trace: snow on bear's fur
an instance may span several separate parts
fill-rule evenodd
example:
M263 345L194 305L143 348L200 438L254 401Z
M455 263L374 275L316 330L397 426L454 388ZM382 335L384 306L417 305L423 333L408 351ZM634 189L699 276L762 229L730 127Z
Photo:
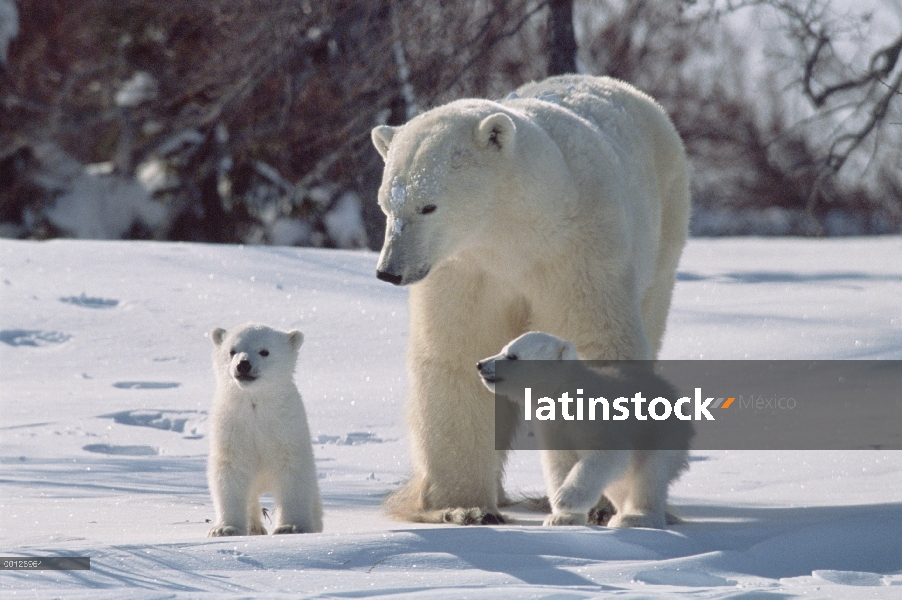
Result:
M260 493L272 492L277 507L274 534L322 532L322 507L309 430L302 399L294 383L293 376L303 335L300 331L281 332L262 325L247 324L228 331L218 328L211 332L216 389L210 416L210 446L207 475L216 513L216 522L207 536L250 535L267 534L261 519Z
M615 513L606 524L611 527L640 527L663 528L668 521L675 522L674 517L666 513L666 503L669 486L688 466L688 446L693 434L692 424L681 420L664 424L657 421L632 419L625 422L548 422L538 422L540 440L552 441L556 436L563 436L573 449L598 447L598 437L603 436L607 450L542 450L542 466L551 512L543 525L586 525L590 512L600 502L603 493L610 501ZM529 332L510 342L498 354L482 360L476 365L484 383L491 393L496 393L496 362L510 360L579 361L574 344L542 332ZM633 395L636 381L642 381L647 396L676 398L675 389L664 380L638 366L612 364L600 370L574 363L581 370L569 372L576 382L592 382L592 389L603 389L613 397ZM687 448L683 450L661 450L646 446L647 436L663 434L664 440L658 439L659 448Z
M562 76L524 85L504 101L462 99L418 115L403 127L375 127L371 138L386 162L378 200L387 217L385 241L377 268L378 278L400 285L410 285L409 390L407 413L412 443L412 477L388 502L389 511L398 518L421 521L502 522L498 507L505 499L501 484L505 455L494 450L493 399L472 370L476 362L528 330L541 330L573 342L583 359L644 359L654 357L661 345L678 261L687 236L689 199L686 161L682 143L664 110L648 96L619 80L586 76Z

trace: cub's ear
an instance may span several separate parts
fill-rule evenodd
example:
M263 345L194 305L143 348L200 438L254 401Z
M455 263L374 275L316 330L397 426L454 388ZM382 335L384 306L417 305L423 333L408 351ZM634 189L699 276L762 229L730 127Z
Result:
M514 151L516 127L512 119L507 115L503 113L497 113L487 117L480 122L477 128L476 134L477 142L481 147L490 147L500 151L507 155L511 155Z
M375 147L384 160L386 158L390 144L396 131L396 128L385 125L374 127L371 133L371 138Z
M294 350L298 350L302 345L304 340L304 336L302 332L298 330L291 330L288 334L289 343Z
M214 328L210 333L210 338L213 343L216 347L220 346L223 340L227 330L220 328Z

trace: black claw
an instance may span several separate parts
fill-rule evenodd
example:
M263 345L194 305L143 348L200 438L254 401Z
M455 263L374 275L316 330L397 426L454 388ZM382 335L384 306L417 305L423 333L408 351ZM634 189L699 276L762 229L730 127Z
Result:
M483 515L483 516L480 522L483 525L496 525L505 524L506 520L499 514L487 513Z

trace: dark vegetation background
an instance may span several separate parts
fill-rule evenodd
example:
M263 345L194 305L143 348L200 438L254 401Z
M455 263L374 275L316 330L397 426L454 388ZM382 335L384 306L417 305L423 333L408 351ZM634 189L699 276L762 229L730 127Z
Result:
M578 71L624 78L653 95L668 109L687 146L693 167L694 235L755 234L830 235L899 232L902 227L902 30L902 5L891 0L848 13L826 1L794 0L695 2L684 0L476 0L332 0L0 0L0 50L9 49L0 71L0 236L41 239L59 236L285 244L378 248L385 222L375 200L383 163L369 141L370 128L380 124L400 125L419 112L463 96L501 98L518 85L554 73Z

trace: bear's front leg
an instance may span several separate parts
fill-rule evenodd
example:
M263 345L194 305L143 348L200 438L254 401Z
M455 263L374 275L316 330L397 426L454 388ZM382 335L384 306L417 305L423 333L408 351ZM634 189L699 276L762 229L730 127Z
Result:
M686 465L688 452L676 450L658 451L641 450L635 452L623 479L611 487L612 499L617 507L617 513L610 520L607 526L622 528L635 527L664 528L668 521L666 502L669 485L677 478Z
M541 454L541 462L551 513L543 521L543 526L587 525L587 517L585 513L579 511L575 512L564 512L559 504L555 504L558 492L571 470L579 460L579 455L576 451L563 450L559 451L549 450L543 450Z
M421 502L421 510L443 510L441 521L460 525L505 523L498 507L499 480L502 474L504 454L495 450L493 399L476 376L474 365L465 370L447 363L427 367L427 371L440 372L442 376L425 375L431 382L418 381L423 396L441 401L446 407L453 402L461 411L442 410L439 404L430 403L417 407L422 420L423 435L414 440L415 456L419 459L414 466L422 481L422 490L418 495Z
M316 533L323 531L322 505L312 451L309 455L297 458L293 467L280 474L277 488L274 493L276 503L278 507L276 527L272 533L277 534Z
M580 451L580 458L572 467L557 489L550 496L552 513L545 521L544 525L582 525L587 523L589 510L595 507L607 486L622 476L629 464L630 452L624 450ZM557 455L560 451L544 451L549 455Z
M412 288L410 294L411 325L408 358L410 385L407 406L407 417L411 440L412 477L405 487L388 500L388 508L395 517L407 520L464 524L496 524L505 522L497 507L505 454L495 450L494 398L481 382L475 367L477 362L520 334L525 324L525 309L511 298L509 287L492 281L488 275L465 266L446 263Z
M208 532L207 537L248 535L248 513L250 478L243 472L221 464L213 464L208 466L208 481L213 499L216 515L216 524Z

